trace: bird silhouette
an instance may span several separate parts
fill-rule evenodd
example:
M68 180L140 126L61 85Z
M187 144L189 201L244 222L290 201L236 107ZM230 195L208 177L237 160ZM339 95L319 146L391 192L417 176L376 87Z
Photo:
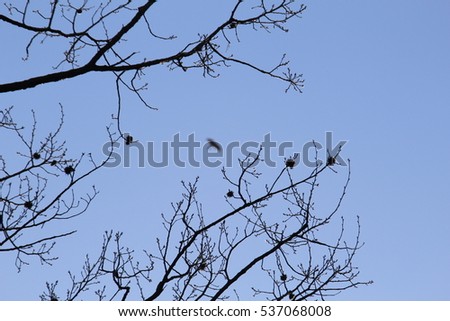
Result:
M207 138L208 143L210 147L214 147L217 151L221 152L222 150L222 148L219 143L218 143L212 139L211 138Z

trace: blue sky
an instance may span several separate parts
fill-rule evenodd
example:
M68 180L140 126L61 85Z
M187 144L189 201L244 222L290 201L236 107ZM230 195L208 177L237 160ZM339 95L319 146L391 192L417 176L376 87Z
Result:
M203 78L200 72L170 71L163 66L146 71L149 88L145 95L158 111L147 110L132 96L128 96L122 126L140 141L169 141L178 132L184 140L192 132L200 142L210 137L225 144L232 141L261 141L268 132L275 141L291 141L298 148L313 139L323 143L326 132L332 131L334 141L347 140L342 155L352 160L352 179L341 213L349 224L349 233L357 215L361 218L363 247L355 258L362 280L374 280L373 285L343 292L337 299L348 300L450 300L450 291L445 284L450 265L450 203L448 183L450 179L449 107L450 103L450 3L446 1L306 1L308 7L302 18L289 25L290 33L274 32L270 34L261 31L243 34L238 52L265 66L272 66L285 52L291 63L291 68L305 76L304 93L284 92L284 84L239 66L219 70L221 75L218 79ZM18 275L14 268L14 257L2 254L2 300L35 300L44 289L45 282L65 278L67 270L79 271L85 254L99 252L103 231L112 229L124 231L126 244L139 250L154 239L160 228L160 212L170 213L170 203L179 199L182 189L179 180L192 181L200 175L199 196L206 209L227 210L223 195L226 190L219 168L166 167L161 169L132 167L105 169L95 174L78 189L80 193L94 183L101 192L87 214L67 223L69 228L78 228L78 234L60 242L55 252L62 258L51 267L41 266L36 262ZM111 114L115 112L114 79L106 74L94 74L29 90L0 96L1 107L15 106L15 114L21 119L30 120L30 108L35 109L43 131L54 126L60 103L65 107L66 121L62 134L73 155L87 150L100 157L102 144L107 141L105 128L111 121ZM221 6L208 7L203 0L185 3L174 11L172 1L157 4L153 18L158 31L180 35L180 39L194 39L197 33L207 32L214 23L225 18ZM38 60L58 52L36 45L29 61L22 62L24 39L0 24L0 40L10 49L1 51L1 83L50 70L48 65ZM335 200L345 178L345 167L338 174L328 173L322 184L327 184L315 202L325 207Z

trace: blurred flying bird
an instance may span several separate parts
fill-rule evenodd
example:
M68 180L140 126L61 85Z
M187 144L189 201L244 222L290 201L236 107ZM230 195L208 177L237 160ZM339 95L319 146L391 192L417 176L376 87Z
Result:
M211 148L211 146L214 147L217 151L221 152L222 150L222 148L219 143L218 143L212 139L211 138L207 138L208 143Z

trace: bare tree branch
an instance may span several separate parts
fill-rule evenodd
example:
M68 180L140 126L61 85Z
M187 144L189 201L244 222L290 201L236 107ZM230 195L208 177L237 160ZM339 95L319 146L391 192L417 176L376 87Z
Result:
M74 192L74 187L81 181L105 165L109 157L96 165L91 155L83 155L77 160L68 158L64 142L58 142L58 136L65 120L62 105L60 122L55 131L38 142L37 121L33 111L34 120L29 139L25 134L25 128L17 125L12 117L12 108L8 108L0 112L1 117L0 128L14 135L22 144L24 151L18 151L12 166L8 166L8 160L6 155L0 155L0 252L17 252L16 265L19 271L23 264L28 264L22 257L27 256L36 256L44 263L50 264L55 259L50 253L56 239L71 235L76 231L64 232L51 235L39 236L49 227L58 221L71 219L82 214L86 211L98 192L94 185L91 192L77 199ZM83 172L78 173L78 169L84 158L88 158L91 168Z

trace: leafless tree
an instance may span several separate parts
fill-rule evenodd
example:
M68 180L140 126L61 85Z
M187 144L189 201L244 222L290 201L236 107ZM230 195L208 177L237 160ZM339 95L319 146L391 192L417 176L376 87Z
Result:
M240 160L240 172L233 178L223 169L223 177L231 186L224 196L231 209L226 213L214 216L215 209L204 209L197 197L198 178L194 183L182 183L185 191L180 201L171 205L174 212L167 216L162 214L165 236L157 239L157 254L151 254L145 248L144 267L135 258L137 253L121 245L122 234L109 232L105 236L101 252L93 265L87 257L80 277L70 274L72 285L64 297L57 295L57 282L47 284L47 291L40 296L44 300L55 298L69 300L82 298L94 291L100 300L127 299L130 293L139 294L143 300L169 299L178 300L215 300L240 299L242 292L252 292L253 298L274 300L298 300L325 299L347 289L370 284L371 281L358 281L359 272L353 264L354 255L361 248L359 219L357 219L357 231L351 244L346 240L344 218L337 215L350 181L350 166L345 184L333 207L327 213L315 211L314 193L319 186L319 176L336 172L330 170L336 163L331 159L318 165L306 177L298 178L291 159L286 160L286 165L272 182L266 185L261 195L253 196L253 183L263 175L256 170L260 155Z
M346 289L369 283L356 280L359 274L352 263L354 255L361 245L359 238L359 220L355 240L349 245L344 239L344 220L338 227L338 233L334 241L319 235L327 226L332 226L345 194L350 174L334 209L329 213L316 213L313 196L317 188L319 176L326 174L335 165L333 155L325 164L318 164L306 178L295 178L295 161L288 159L276 178L261 191L252 189L261 175L256 169L259 156L242 159L236 177L223 169L223 177L231 185L224 198L231 208L227 213L204 216L203 206L197 199L197 182L183 184L185 191L180 201L173 204L173 213L162 216L166 236L157 240L156 252L145 248L144 257L136 260L136 252L122 245L122 233L106 232L100 255L93 261L87 256L81 274L70 274L72 286L63 297L57 293L58 282L47 284L47 291L40 297L44 300L75 300L93 292L100 300L115 299L125 300L137 290L143 299L152 300L169 297L178 300L218 300L238 298L244 279L256 274L264 276L268 282L254 282L251 288L254 296L277 300L323 299ZM165 26L153 25L149 15L157 9L156 0L126 1L53 0L46 2L23 0L4 4L0 10L0 23L8 25L9 30L30 36L24 47L24 60L28 60L34 51L61 48L59 61L50 61L47 72L37 76L24 75L22 79L0 84L0 93L20 91L93 73L109 73L115 76L117 107L113 116L119 136L128 144L134 139L120 130L121 111L125 106L121 92L127 90L135 94L146 108L155 109L144 94L149 85L145 73L149 68L160 66L186 71L200 70L205 77L218 77L220 68L240 65L285 83L286 88L301 92L303 85L302 75L292 71L284 53L272 67L261 67L248 58L241 58L236 47L245 32L258 30L287 32L290 21L301 16L306 7L295 0L236 0L228 4L228 14L210 30L199 32L196 38L184 40L175 35L162 35ZM75 184L103 166L103 162L98 164L88 155L75 160L67 158L64 144L56 141L59 128L38 144L33 129L30 138L26 139L20 127L12 120L10 109L5 109L0 128L16 133L27 150L19 154L24 165L17 170L8 170L6 161L2 158L2 196L1 229L4 236L0 244L0 250L18 251L18 268L24 263L22 255L35 255L48 264L53 258L48 254L52 246L42 245L74 232L59 233L30 240L25 232L61 219L73 217L84 212L96 194L95 189L78 203L72 193ZM66 185L53 197L43 197L43 189L48 188L54 180L67 179ZM156 56L147 48L159 46L168 42L167 53ZM83 157L91 163L91 169L79 174L78 166ZM255 249L253 257L243 257L250 247ZM126 43L132 40L137 43L136 47Z
M0 154L0 252L16 252L16 267L20 270L24 264L28 264L26 257L34 256L39 258L42 263L50 264L56 258L51 255L51 251L57 239L66 236L73 234L75 230L64 232L54 231L53 226L58 222L68 220L85 212L98 192L93 185L92 191L81 197L76 197L74 190L75 185L103 166L108 158L97 164L90 155L82 155L77 159L68 158L65 142L58 141L58 137L63 124L63 110L61 106L61 116L59 124L54 131L41 138L38 133L36 115L32 112L33 122L32 127L29 131L15 122L12 113L12 107L0 111L0 128L4 142L8 142L17 149L15 154ZM83 169L82 162L87 157L90 169Z
M107 72L115 74L118 99L117 113L115 117L120 135L126 139L120 128L121 100L121 89L125 88L136 94L145 106L152 108L143 95L143 91L148 87L145 77L145 71L153 66L166 65L170 70L181 69L186 72L193 69L201 69L204 76L219 77L218 68L238 64L287 83L287 90L291 89L301 91L303 84L302 75L292 72L285 54L273 67L267 68L260 67L248 60L238 58L232 51L233 46L239 42L240 32L250 28L254 30L261 29L269 32L273 30L288 31L286 24L292 19L300 16L306 8L295 0L259 1L248 1L238 0L230 8L229 16L207 33L199 33L198 37L185 43L176 42L177 50L170 46L172 52L164 56L153 57L148 48L161 46L161 42L176 41L177 35L161 36L155 33L151 21L146 17L152 10L157 1L109 1L102 3L87 0L74 2L53 0L46 4L26 0L4 5L8 12L0 15L0 21L29 34L30 39L25 48L24 60L27 60L36 44L65 43L65 48L61 54L61 60L54 63L53 68L46 74L8 83L0 84L0 93L24 90L37 86L81 76L85 74L97 72ZM128 39L135 39L140 38L141 48L129 48L126 43ZM165 26L157 26L161 30Z

